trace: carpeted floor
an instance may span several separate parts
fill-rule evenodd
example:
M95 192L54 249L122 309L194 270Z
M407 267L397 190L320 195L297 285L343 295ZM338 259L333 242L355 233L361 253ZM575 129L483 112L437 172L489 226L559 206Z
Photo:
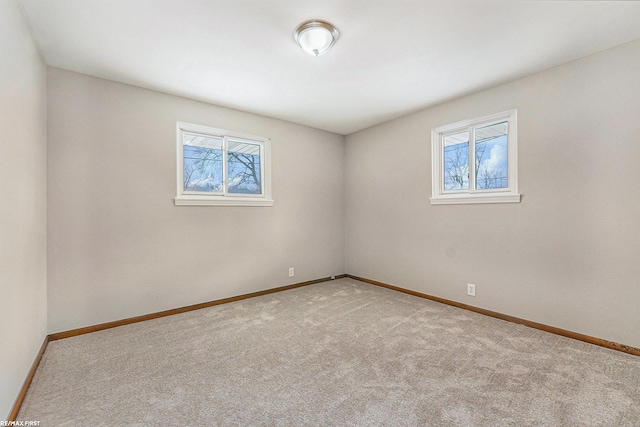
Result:
M248 426L253 425L302 426L640 426L640 357L624 354L353 280L342 279L53 342L49 344L21 410L18 420L39 420L41 426Z

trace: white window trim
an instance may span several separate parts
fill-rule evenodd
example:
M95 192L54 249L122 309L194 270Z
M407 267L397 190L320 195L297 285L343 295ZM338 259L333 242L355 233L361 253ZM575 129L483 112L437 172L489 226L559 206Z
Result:
M519 203L521 198L518 192L517 141L517 108L486 116L480 118L464 120L432 129L431 135L432 157L432 196L430 200L431 205L448 204L501 203ZM504 189L474 189L475 183L469 185L470 189L455 192L449 191L444 191L443 172L443 139L445 135L458 131L462 131L477 126L508 120L508 179L509 187ZM470 152L469 159L475 158L475 154ZM471 152L475 147L470 147Z
M270 139L258 136L199 125L181 122L177 122L176 126L177 150L177 194L174 200L176 206L273 206L271 183L271 152ZM263 195L233 194L209 194L184 191L183 133L195 133L224 138L236 138L257 143L261 148L261 167Z

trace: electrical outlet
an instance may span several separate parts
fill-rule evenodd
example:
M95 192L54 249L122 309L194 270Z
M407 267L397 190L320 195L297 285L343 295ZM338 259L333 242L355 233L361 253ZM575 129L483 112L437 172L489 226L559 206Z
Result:
M476 296L476 285L474 284L468 284L467 287L467 294L470 296Z
M336 276L335 278L335 275L332 275L331 278L331 280L335 280Z
M294 277L295 275L294 267L290 267L289 270L289 277Z

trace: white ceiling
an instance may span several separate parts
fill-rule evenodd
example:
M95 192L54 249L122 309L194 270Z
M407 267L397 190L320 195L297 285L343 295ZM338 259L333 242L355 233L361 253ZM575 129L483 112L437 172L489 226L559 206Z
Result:
M47 65L277 118L345 135L418 110L640 38L640 2L588 1L549 2L545 1L445 0L130 0L19 0ZM293 31L300 22L312 18L328 20L340 30L340 39L328 54L318 57L307 56L293 40Z

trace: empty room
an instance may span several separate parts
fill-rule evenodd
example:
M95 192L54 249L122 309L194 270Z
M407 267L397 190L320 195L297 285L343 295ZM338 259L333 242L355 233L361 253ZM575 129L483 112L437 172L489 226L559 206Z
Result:
M0 299L4 311L0 325L0 425L67 426L361 425L365 426L640 426L640 2L622 1L390 0L305 2L293 0L63 0L0 0Z

